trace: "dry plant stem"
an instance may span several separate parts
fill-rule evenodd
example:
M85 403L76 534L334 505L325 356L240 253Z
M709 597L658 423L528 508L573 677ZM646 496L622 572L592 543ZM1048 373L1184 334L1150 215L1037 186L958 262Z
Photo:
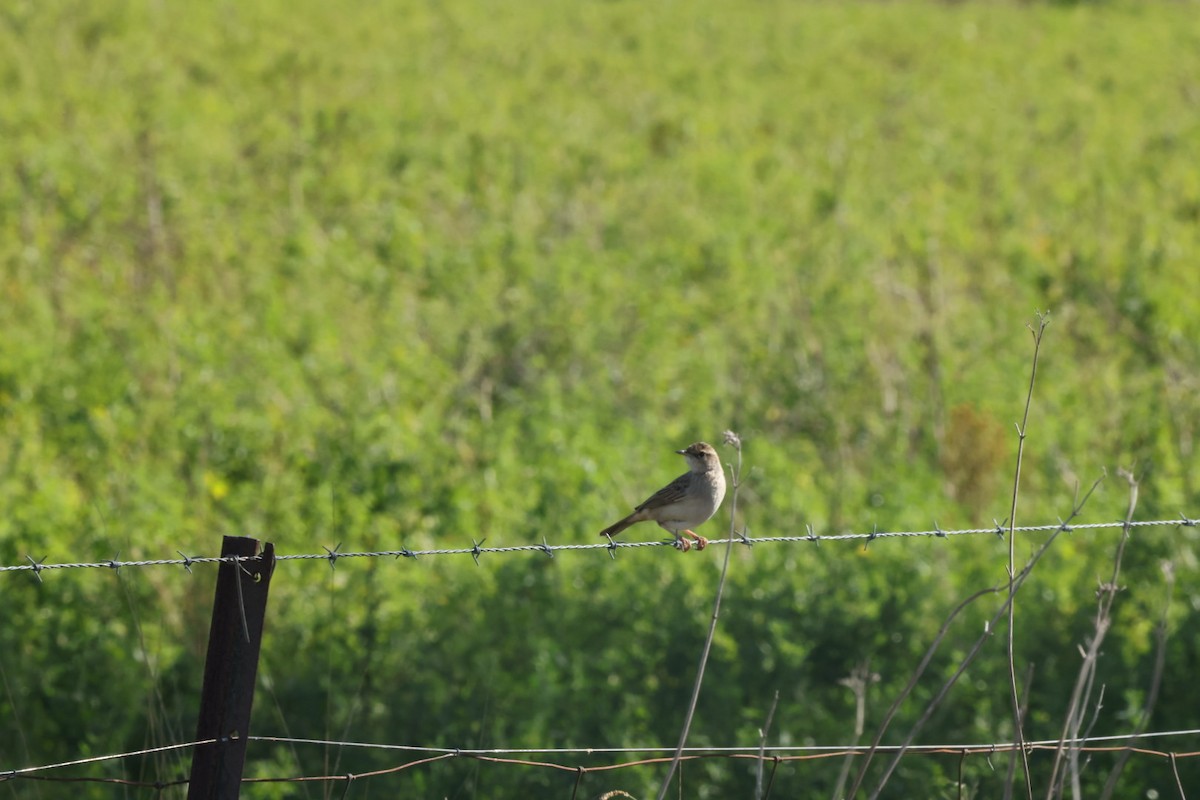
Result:
M756 773L756 779L755 800L762 800L763 796L763 769L765 762L765 748L769 731L778 702L779 698L779 691L776 690L763 727L760 734L760 739L759 758Z
M770 797L771 792L777 771L781 760L779 756L774 756L772 770L766 786L763 800L765 800Z
M918 719L893 757L871 796L878 797L917 734L939 706L955 683L977 656L1001 620L1005 618L1012 598L1040 560L1049 549L1060 533L1070 529L1070 524L1079 514L1103 479L1095 481L1087 493L1077 503L1071 513L1031 557L1024 568L1015 577L1013 588L988 623L984 633L978 638L957 669L946 681ZM981 590L970 596L954 609L926 654L916 672L888 712L861 766L854 785L846 797L855 797L864 778L866 770L888 726L902 702L912 691L948 629L953 618L971 603L983 596L1003 591L1004 585Z
M1103 707L1103 703L1106 689L1106 684L1101 684L1096 701L1093 705L1092 717L1087 727L1078 738L1080 742L1072 753L1072 768L1078 773L1089 764L1092 757L1090 753L1086 757L1081 768L1079 764L1079 754L1082 750L1082 743L1090 739ZM1091 686L1088 691L1086 696L1090 696Z
M1170 761L1177 789L1179 793L1180 800L1187 800L1177 766L1177 760L1176 755L1173 751L1170 755Z
M1008 550L1008 571L1009 584L1007 644L1010 690L1014 721L1014 741L1020 750L1028 800L1034 800L1027 752L1023 746L1023 722L1016 674L1014 644L1015 618L1015 529L1023 455L1029 416L1035 383L1042 338L1049 320L1048 316L1039 313L1037 330L1030 328L1034 338L1034 349L1026 400L1022 421L1018 428L1018 445L1009 517Z
M867 769L889 726L904 700L909 696L921 677L957 615L974 601L988 594L993 594L1000 591L1001 587L991 587L975 593L960 603L951 613L943 624L931 645L926 652L910 680L888 709L872 743L863 760L850 791L845 797L855 797L861 785Z
M741 443L734 433L726 432L725 441L735 446L737 454L736 463L731 470L731 480L732 484L730 518L730 536L726 548L721 573L717 587L709 630L701 655L693 690L678 744L665 777L658 793L657 800L664 799L677 769L686 743L694 715L718 621L721 602L733 545L736 538L736 518L738 494L742 462Z
M1016 750L1012 749L1009 754L1007 773L1004 788L1003 800L1011 800L1013 792L1013 786L1015 775L1017 756ZM1030 663L1027 667L1023 685L1024 687L1021 704L1023 709L1028 710L1035 664Z
M869 661L865 661L856 666L848 678L841 679L839 683L851 689L855 697L856 707L854 738L851 747L857 747L865 728L865 715L867 691L870 683L878 681L880 675L871 673ZM840 800L844 797L842 793L855 757L854 753L849 753L845 758L836 783L833 795L833 800Z
M1147 697L1134 733L1139 734L1144 732L1157 701L1161 685L1162 676L1165 665L1166 643L1168 636L1168 615L1173 594L1174 580L1174 566L1168 562L1164 567L1166 583L1166 595L1162 614L1156 632L1156 649L1155 662ZM1107 800L1113 796L1117 781L1132 753L1129 748L1121 752L1105 784L1100 800ZM1129 744L1133 745L1132 737Z
M1082 796L1078 760L1081 745L1078 742L1079 732L1094 684L1101 646L1112 624L1111 610L1119 589L1118 582L1124 550L1129 538L1130 526L1137 502L1138 485L1132 474L1123 470L1118 473L1127 479L1130 488L1129 501L1121 539L1114 556L1112 573L1109 581L1101 584L1097 591L1098 602L1093 634L1088 644L1068 706L1061 737L1056 752L1046 797L1050 800L1057 795L1061 796L1063 782L1069 771L1073 796L1078 799ZM1069 770L1063 770L1064 759L1069 766Z

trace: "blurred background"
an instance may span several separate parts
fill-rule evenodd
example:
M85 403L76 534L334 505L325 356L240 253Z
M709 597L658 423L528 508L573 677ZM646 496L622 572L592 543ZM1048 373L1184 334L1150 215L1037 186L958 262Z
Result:
M526 2L10 2L0 14L0 565L216 555L223 535L257 536L284 553L385 549L585 543L684 468L674 450L733 428L745 440L737 525L756 537L987 526L1006 520L1038 311L1050 313L1027 432L1018 524L1055 523L1105 471L1079 522L1123 519L1129 497L1118 466L1139 476L1138 520L1200 517L1196 446L1200 425L1200 15L1194 2L1100 3ZM538 554L280 563L272 583L252 733L442 747L619 747L675 744L708 622L723 550L641 549ZM1006 583L1007 542L988 536L744 547L734 550L720 625L690 743L753 747L778 690L769 743L835 745L870 739L952 609L971 592ZM215 567L0 573L0 770L191 740L194 734ZM1097 677L1094 735L1200 728L1197 529L1159 526L1133 532ZM1060 535L1023 589L1015 629L1018 673L1030 666L1027 739L1058 737L1120 529ZM570 797L576 774L451 760L354 785L361 797ZM999 742L1014 737L1003 635L992 639L917 742ZM1002 796L1007 758L906 757L883 797ZM359 773L405 760L387 751L251 743L248 777ZM898 743L1001 602L992 596L963 612L884 741ZM753 764L710 760L685 766L684 797L752 797ZM843 762L829 759L779 766L774 797L833 796ZM187 776L187 752L98 764L72 774L166 781ZM1118 796L1173 796L1173 774L1163 758L1132 757L1120 777ZM153 790L10 780L0 794L17 798L155 796ZM579 798L617 789L652 797L662 766L587 776ZM254 797L323 798L341 785L256 784ZM861 733L847 677L873 672ZM1116 759L1097 754L1082 779L1095 797ZM729 503L700 533L719 538L729 530ZM1047 537L1033 533L1017 540L1018 567ZM1033 757L1034 786L1046 791L1051 757ZM1181 759L1184 784L1200 785L1200 763ZM645 524L624 539L662 538ZM1164 618L1164 663L1154 668Z

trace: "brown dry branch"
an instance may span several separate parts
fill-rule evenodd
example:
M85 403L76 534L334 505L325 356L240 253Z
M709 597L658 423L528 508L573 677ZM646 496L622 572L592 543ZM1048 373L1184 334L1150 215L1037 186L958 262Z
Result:
M759 762L756 771L756 779L755 800L762 800L764 796L763 791L763 770L765 762L765 749L771 724L779 701L779 690L777 689L774 694L773 700L760 733Z
M1042 336L1049 321L1048 315L1038 314L1038 328L1028 327L1034 336L1034 351L1022 422L1017 428L1019 441L1008 525L1009 557L1007 572L1007 597L999 610L975 645L923 714L905 740L905 744L889 766L872 796L877 796L890 777L904 750L913 740L917 732L969 664L973 661L1003 614L1008 614L1008 655L1010 682L1013 702L1016 742L1022 752L1027 793L1032 800L1032 791L1026 754L1020 746L1022 742L1021 708L1015 673L1012 640L1015 598L1018 588L1047 547L1079 512L1099 483L1094 484L1082 501L1077 500L1068 520L1056 530L1018 576L1015 570L1015 523L1025 439L1035 383ZM970 595L953 610L943 625L908 683L886 714L871 748L860 766L849 796L854 797L861 786L874 753L901 704L913 690L938 649L952 622L962 610L981 597L1001 591L1003 587L991 587Z
M1177 761L1177 757L1175 753L1170 753L1169 758L1177 789L1181 800L1186 800L1186 797L1178 770Z
M948 616L905 687L896 698L885 714L874 739L860 766L850 791L844 797L855 797L864 779L866 771L874 755L880 748L883 737L903 702L915 688L957 615L976 600L988 594L999 592L1001 587L989 587L973 594L961 602Z
M851 690L855 696L856 708L854 738L851 746L856 748L862 736L865 728L865 717L867 692L870 684L879 682L880 674L870 672L869 660L862 662L853 669L851 675L838 681ZM839 774L833 795L834 800L840 800L843 796L842 792L849 775L854 756L846 756Z
M1078 501L1073 511L1034 553L1020 572L1016 574L1012 588L958 667L937 692L895 753L879 783L870 796L874 799L878 797L918 733L929 720L961 676L979 654L985 644L1007 613L1013 597L1060 534L1071 529L1069 524L1081 511L1103 479L1102 477L1095 481L1083 498ZM871 757L877 748L884 731L900 704L911 692L944 636L953 618L971 603L988 594L994 594L1006 589L1003 585L981 590L970 596L952 611L913 677L889 710L879 733L860 770L854 786L848 796L854 797ZM1013 744L1017 749L1026 750L1022 742Z
M1112 625L1111 611L1116 595L1121 590L1118 582L1124 550L1129 538L1130 525L1138 500L1138 483L1130 472L1120 469L1117 473L1126 479L1129 486L1129 501L1122 536L1114 556L1112 573L1109 580L1100 584L1096 592L1098 600L1093 633L1083 653L1083 661L1068 706L1059 748L1056 753L1046 796L1048 800L1062 795L1064 780L1070 774L1072 794L1077 799L1082 797L1078 746L1065 744L1077 738L1093 691L1101 646ZM1070 769L1063 770L1064 760Z
M1012 796L1017 760L1017 749L1013 748L1009 755L1007 772L1004 790L1003 800L1011 800ZM1023 684L1024 688L1022 699L1022 707L1027 713L1029 706L1029 698L1031 693L1034 670L1034 663L1027 664L1025 679Z
M1166 646L1168 635L1168 615L1173 594L1174 582L1174 565L1170 562L1165 562L1162 567L1166 584L1166 596L1164 600L1163 612L1156 630L1156 648L1155 661L1147 696L1133 733L1134 737L1144 732L1157 701L1165 666ZM1112 797L1117 782L1130 756L1129 751L1123 751L1118 757L1105 784L1100 800L1107 800Z

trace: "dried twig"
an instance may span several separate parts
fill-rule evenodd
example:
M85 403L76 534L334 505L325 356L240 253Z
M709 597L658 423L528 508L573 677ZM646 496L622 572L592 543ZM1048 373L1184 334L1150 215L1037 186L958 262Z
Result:
M691 698L678 745L657 796L658 800L663 800L679 764L690 730L703 680L705 670L715 635L719 614L733 543L736 539L736 513L742 461L741 441L737 434L727 430L724 434L724 443L734 447L737 455L736 462L731 468L732 486L730 516L730 536L726 547L722 569L717 588L709 630L701 655Z
M1172 600L1175 576L1173 563L1168 561L1162 567L1166 583L1166 593L1162 614L1156 632L1156 648L1155 661L1147 696L1139 719L1134 731L1134 736L1141 734L1147 726L1152 712L1157 702L1165 665L1166 643L1168 636L1168 615ZM1113 796L1117 781L1132 753L1130 748L1121 751L1104 787L1100 800L1106 800ZM1131 736L1130 747L1135 743Z
M984 632L976 641L953 674L945 681L899 747L871 797L877 798L903 756L924 724L928 721L957 681L978 655L987 640L1008 611L1012 598L1021 587L1036 565L1053 544L1059 534L1070 529L1070 523L1080 512L1104 478L1099 478L1076 505L1072 512L1035 552L1021 571L1017 573L1011 590L986 626ZM924 659L917 675L912 679L896 702L885 721L885 728L899 704L913 688L920 673L930 660L949 624L948 620ZM854 787L848 796L854 797L871 756L875 751L883 734L882 727L861 768ZM1001 591L1005 587L1000 586L978 591L962 603L951 613L951 618L973 601L983 596Z
M877 683L880 679L880 674L870 672L870 661L865 661L854 668L850 676L841 679L839 683L850 688L854 695L856 703L854 738L850 747L857 747L864 731L867 691L871 683ZM855 757L854 753L848 753L844 760L837 781L833 795L834 800L839 800L844 797L842 793Z
M1007 596L997 613L958 668L931 702L911 731L871 796L877 796L890 777L904 751L959 677L976 656L1004 614L1008 615L1009 640L1008 646L1010 681L1016 727L1016 742L1025 763L1026 792L1032 800L1032 785L1030 781L1026 754L1022 746L1020 698L1018 694L1012 643L1014 596L1038 560L1057 536L1080 511L1099 483L1094 484L1082 501L1077 500L1067 522L1063 522L1030 560L1019 575L1015 570L1015 520L1022 459L1042 336L1049 321L1048 315L1038 314L1038 328L1030 326L1035 345L1023 419L1017 429L1020 438L1008 528L1009 554ZM862 783L871 760L901 703L912 691L934 655L954 618L966 607L983 596L1001 591L1002 587L992 587L974 593L956 607L941 628L911 679L888 711L872 745L860 767L849 795L855 796Z
M763 770L765 762L765 749L771 724L779 699L779 691L776 690L763 727L760 732L760 738L759 759L756 771L756 779L755 800L763 800Z
M1062 784L1067 776L1062 770L1064 759L1069 765L1072 793L1075 798L1082 797L1078 760L1079 754L1079 743L1066 744L1077 739L1084 715L1094 683L1101 645L1112 625L1111 609L1120 588L1118 582L1124 550L1129 537L1130 525L1137 504L1138 484L1133 474L1121 469L1118 474L1128 481L1130 493L1122 536L1114 557L1111 577L1097 588L1098 601L1093 634L1083 655L1083 661L1068 706L1059 747L1057 749L1046 796L1048 800L1062 793Z
M1029 327L1034 339L1034 348L1026 400L1022 421L1017 428L1018 444L1009 516L1008 549L1008 606L1007 651L1011 698L1014 721L1014 740L1020 749L1027 795L1028 800L1033 800L1033 792L1028 760L1028 754L1022 745L1023 741L1023 721L1016 673L1014 643L1015 621L1015 532L1021 473L1026 435L1043 334L1049 322L1049 315L1038 313L1038 328Z
M1008 765L1004 791L1003 800L1011 800L1017 760L1017 749L1013 748L1009 754ZM1030 663L1027 667L1024 682L1024 689L1021 704L1023 709L1027 711L1029 707L1029 698L1031 693L1034 670L1034 664Z

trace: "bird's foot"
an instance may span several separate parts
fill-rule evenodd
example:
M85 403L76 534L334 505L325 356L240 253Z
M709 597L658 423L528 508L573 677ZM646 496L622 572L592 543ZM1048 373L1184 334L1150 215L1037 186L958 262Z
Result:
M690 530L686 530L681 533L694 539L696 543L696 549L700 551L706 548L708 544L708 540L704 537L696 534Z
M682 552L686 552L690 550L692 546L689 541L677 533L672 544L675 548Z

